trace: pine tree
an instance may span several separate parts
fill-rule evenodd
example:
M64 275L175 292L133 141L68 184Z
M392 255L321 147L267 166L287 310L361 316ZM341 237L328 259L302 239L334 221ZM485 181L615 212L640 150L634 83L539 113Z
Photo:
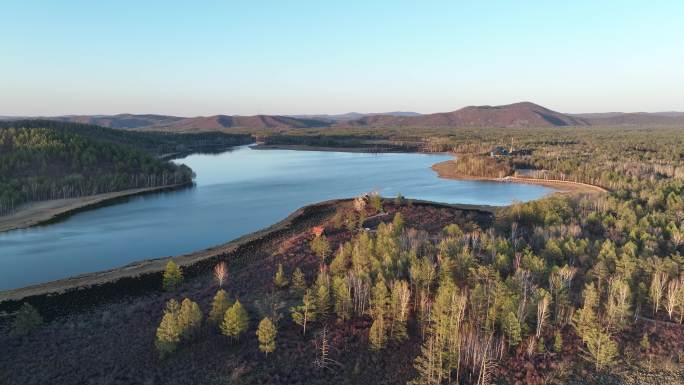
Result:
M43 325L43 320L40 314L33 306L26 302L25 302L18 311L13 323L11 331L11 335L16 336L24 336L35 330Z
M292 280L291 291L295 294L301 295L305 292L307 285L304 275L301 269L298 266L294 271L292 275Z
M317 283L316 294L316 306L318 318L323 321L327 319L330 314L331 304L330 291L330 287L326 281Z
M385 329L385 324L384 315L381 313L375 316L371 327L369 333L369 339L371 350L376 351L383 349L385 347L387 340L387 333Z
M294 322L298 325L303 326L303 334L307 333L306 332L306 327L308 323L316 319L316 308L315 299L311 291L312 290L307 290L303 297L302 304L294 307L290 308L291 316Z
M330 271L333 276L343 277L345 275L351 264L352 246L350 242L346 242L346 243L340 246L337 252L330 265Z
M310 245L311 250L323 261L327 256L330 252L330 246L325 235L316 236L311 242Z
M178 324L179 306L177 302L173 298L167 302L164 314L156 332L156 339L155 344L162 358L176 350L177 346L180 341L182 331Z
M170 291L174 289L182 282L183 278L182 270L177 264L172 261L169 261L166 266L163 275L163 286L164 290Z
M267 355L275 350L275 340L277 332L276 327L271 320L267 316L260 321L256 334L258 338L259 344L259 349Z
M599 371L612 363L618 352L617 347L617 343L613 340L609 334L597 328L592 328L588 330L581 336L586 345L585 358L594 364L596 370Z
M399 281L395 281L392 287L390 303L391 313L390 315L391 319L390 336L393 341L400 342L406 340L408 337L406 325L408 318L410 307L410 291L408 283L405 281L401 280Z
M223 321L225 313L231 305L226 291L222 289L219 289L213 299L212 306L209 315L209 321L215 324L218 324Z
M383 210L382 199L378 193L377 192L373 192L370 196L370 204L374 211L377 212L382 212Z
M555 333L554 338L554 342L553 349L554 347L554 352L559 353L563 352L562 351L563 345L563 338L561 333L558 329Z
M289 282L285 275L282 264L280 263L279 262L278 267L273 281L275 286L280 289L284 289L288 284Z
M598 314L599 296L593 283L586 285L583 292L584 300L583 307L575 312L572 322L577 333L583 341L586 347L584 358L594 364L596 370L598 371L611 364L614 358L617 354L617 344L612 339L608 331L603 328L599 321Z
M371 315L375 318L379 315L385 315L388 306L389 300L389 293L385 282L379 279L376 283L372 290L371 297Z
M504 325L504 332L508 338L508 342L510 346L517 346L522 340L520 323L517 318L515 314L511 310L505 317L503 321Z
M349 286L344 278L335 276L333 279L333 286L334 310L338 319L343 322L351 318L352 300Z
M237 300L225 313L223 322L221 326L222 333L227 336L232 337L239 340L239 336L245 331L247 330L249 320L247 312L242 306L239 300Z
M192 338L197 332L201 325L203 315L197 303L187 298L185 298L182 302L178 313L177 324L183 338L188 339Z
M395 235L400 235L404 228L404 224L405 224L403 217L400 212L397 212L394 217L393 219L392 226L393 231Z

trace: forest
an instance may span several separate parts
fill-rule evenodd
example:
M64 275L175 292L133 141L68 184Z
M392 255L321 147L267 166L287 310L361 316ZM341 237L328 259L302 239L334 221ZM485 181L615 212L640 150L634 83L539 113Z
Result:
M567 128L559 129L470 129L457 132L422 130L377 132L387 140L413 140L427 148L469 155L462 167L475 177L483 163L473 159L486 156L494 145L526 150L499 160L509 173L536 169L537 176L588 183L606 188L607 193L557 194L535 201L515 204L487 213L368 194L339 205L328 217L296 227L266 247L252 247L242 255L218 255L212 265L201 268L169 263L155 286L144 293L63 316L49 316L49 309L27 303L4 329L14 333L3 340L16 362L0 361L0 369L15 375L9 383L30 383L20 369L32 367L35 351L42 357L61 356L57 363L47 363L33 373L36 378L60 378L75 384L111 373L111 383L145 382L170 384L193 383L226 384L298 383L525 384L676 384L684 382L684 134L680 127ZM98 357L103 362L67 373L57 368L88 360L82 346L99 346L114 353ZM117 362L118 353L133 353L138 361ZM47 347L48 341L62 341L61 347ZM368 135L352 128L345 135Z
M160 159L160 155L181 154L189 151L223 149L229 146L250 143L252 138L247 135L203 134L198 135L130 132L89 125L46 121L14 121L0 123L0 208L0 216L11 213L24 203L54 199L71 198L136 188L187 184L192 182L193 174L189 168Z

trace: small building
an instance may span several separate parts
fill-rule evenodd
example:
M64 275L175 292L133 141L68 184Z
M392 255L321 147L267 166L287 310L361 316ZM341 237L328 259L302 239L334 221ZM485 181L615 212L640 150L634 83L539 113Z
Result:
M493 148L490 152L490 157L499 157L508 156L511 154L510 153L506 148L499 146Z

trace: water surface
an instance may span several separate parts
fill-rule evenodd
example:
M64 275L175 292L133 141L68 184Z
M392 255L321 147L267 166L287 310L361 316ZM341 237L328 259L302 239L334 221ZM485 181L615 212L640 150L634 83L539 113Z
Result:
M538 198L554 190L537 185L478 181L458 181L441 179L429 168L432 164L448 159L448 155L402 154L376 154L275 150L253 150L247 146L217 155L192 155L176 161L190 166L197 174L195 187L177 191L133 197L122 203L79 213L53 224L0 234L0 291L120 266L139 260L186 253L226 242L274 223L303 205L329 199L353 197L363 192L377 190L384 196L395 196L400 193L407 197L450 203L505 205L515 201L526 201Z

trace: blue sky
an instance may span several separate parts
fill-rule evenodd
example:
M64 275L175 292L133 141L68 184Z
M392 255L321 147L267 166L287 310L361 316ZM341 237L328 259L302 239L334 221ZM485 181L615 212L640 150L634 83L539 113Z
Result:
M676 1L350 1L143 1L3 0L0 5L0 115L106 114L128 112L184 115L329 113L404 110L423 112L450 111L466 105L501 104L529 100L563 112L637 111L684 110L684 2Z

